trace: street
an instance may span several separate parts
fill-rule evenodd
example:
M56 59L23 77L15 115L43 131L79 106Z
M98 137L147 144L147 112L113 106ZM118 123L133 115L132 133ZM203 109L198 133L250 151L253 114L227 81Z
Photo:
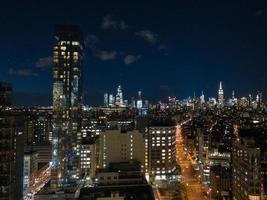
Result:
M51 175L51 167L49 166L44 170L42 171L36 179L36 181L33 185L33 186L28 189L27 194L28 195L24 196L24 200L30 200L34 199L34 195L42 189L47 183L50 179Z
M195 171L193 167L193 161L191 157L184 149L183 139L181 135L181 126L177 124L176 141L176 149L177 153L176 154L177 162L180 166L181 167L182 181L185 186L186 190L185 193L187 197L188 200L199 200L206 199L206 197L203 192L202 186L198 179L198 175Z

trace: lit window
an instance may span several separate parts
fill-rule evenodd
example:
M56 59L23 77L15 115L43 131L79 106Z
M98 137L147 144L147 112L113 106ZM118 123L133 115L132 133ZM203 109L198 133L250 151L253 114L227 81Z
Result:
M72 45L77 46L79 45L79 42L77 41L72 41Z

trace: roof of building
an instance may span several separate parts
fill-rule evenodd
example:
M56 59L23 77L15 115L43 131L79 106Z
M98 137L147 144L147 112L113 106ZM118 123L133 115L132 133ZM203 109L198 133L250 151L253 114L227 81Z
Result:
M153 193L152 188L150 185L146 184L140 184L136 185L130 185L124 186L126 185L108 186L102 186L87 188L83 188L81 189L79 199L84 200L94 200L100 197L109 197L113 194L116 193L124 197L125 200L154 200L154 196Z

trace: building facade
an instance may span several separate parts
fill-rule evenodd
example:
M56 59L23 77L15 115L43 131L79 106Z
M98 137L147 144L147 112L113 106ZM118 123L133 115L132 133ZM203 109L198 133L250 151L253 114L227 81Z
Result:
M96 143L95 139L83 139L82 142L81 146L80 167L81 168L80 170L81 174L85 176L89 176L91 178L95 176L97 160Z
M22 193L23 185L23 157L24 153L23 134L23 130L24 116L19 114L12 111L4 112L1 111L0 114L0 200L21 200L23 196L23 191Z
M24 155L23 173L23 188L24 194L27 194L27 190L32 186L34 185L35 181L36 177L37 179L38 165L37 159L38 157L38 153L36 152L30 151L32 152L25 152Z
M144 168L144 152L145 154L144 145L144 141L143 136L139 131L135 130L134 131L122 132L118 130L109 130L100 134L99 143L99 148L100 154L99 156L100 168L104 168L108 167L110 163L119 162L123 162L136 161L141 163L141 167Z
M176 126L150 126L147 131L148 131L148 138L146 146L147 147L146 154L146 166L148 166L147 172L149 175L149 180L153 182L158 182L176 180L177 178L177 174L176 151Z
M256 133L251 136L251 132L245 132L246 135L240 136L238 140L233 144L232 155L232 182L233 198L236 200L249 200L253 199L257 200L261 200L266 198L265 192L266 184L266 156L264 156L266 153L266 143L262 147L261 143L266 141L266 136L265 139L261 137L261 132Z

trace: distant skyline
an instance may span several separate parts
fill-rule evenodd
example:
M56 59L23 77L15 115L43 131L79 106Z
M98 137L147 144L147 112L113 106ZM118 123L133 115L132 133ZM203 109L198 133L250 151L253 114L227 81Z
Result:
M237 96L243 96L252 93L255 97L257 90L262 91L265 98L267 91L267 36L267 2L262 0L245 1L241 0L233 1L167 1L163 2L125 1L95 0L76 2L67 0L63 1L38 1L31 0L24 2L18 0L14 2L2 2L3 9L0 21L2 30L0 34L1 49L0 70L0 80L12 83L15 93L15 102L19 104L48 104L52 93L52 55L54 27L57 24L75 24L80 25L84 35L85 43L84 84L84 92L87 98L86 103L93 104L102 103L104 92L115 92L117 85L121 84L126 98L137 95L138 90L142 90L144 97L150 100L159 100L172 94L180 98L193 96L194 91L198 97L203 89L206 97L217 96L219 81L223 82L225 97L231 97L231 91L235 90Z

